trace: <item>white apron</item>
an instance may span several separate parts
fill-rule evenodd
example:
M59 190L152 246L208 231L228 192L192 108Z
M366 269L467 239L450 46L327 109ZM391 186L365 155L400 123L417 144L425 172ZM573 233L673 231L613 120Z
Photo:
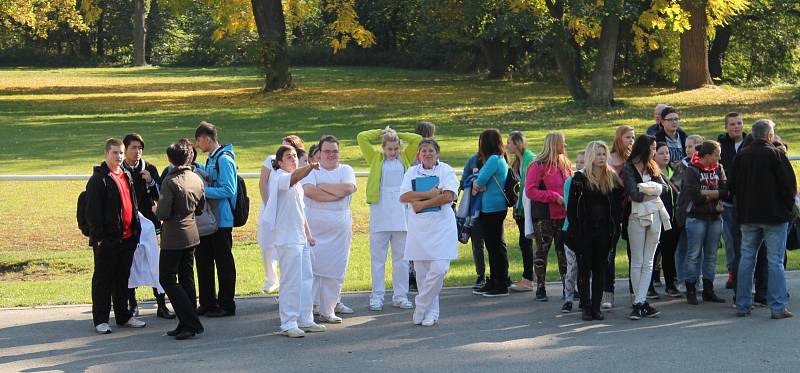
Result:
M406 245L404 255L404 260L453 260L458 258L458 237L454 210L446 203L437 211L433 212L415 213L412 208L408 208L407 217L408 233L406 239ZM433 170L424 170L421 165L413 166L406 172L401 189L403 193L411 191L412 180L418 177L427 176L438 176L440 181L438 187L443 190L448 190L456 194L458 190L459 183L452 168L443 162L439 163Z
M312 267L314 275L343 280L348 263L352 236L352 218L350 210L326 210L307 207L307 218L312 235L316 241L316 245L311 247L311 255Z

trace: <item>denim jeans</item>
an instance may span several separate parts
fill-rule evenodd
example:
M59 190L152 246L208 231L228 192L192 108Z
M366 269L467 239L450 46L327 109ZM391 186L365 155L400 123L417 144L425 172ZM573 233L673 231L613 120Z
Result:
M788 226L788 222L778 224L741 224L742 241L741 250L741 257L738 270L736 305L737 310L744 311L748 309L752 303L751 291L756 257L762 241L766 244L768 267L768 285L767 298L771 312L781 312L785 310L788 301L786 279L783 264Z
M723 237L725 244L725 249L727 268L728 272L734 271L734 264L736 253L741 243L741 235L736 217L736 209L734 204L723 203L724 209L722 214L723 226Z
M686 218L687 246L687 255L686 274L688 282L695 282L699 274L702 274L702 278L707 280L714 281L717 253L722 231L723 222L720 216L713 220L707 220L691 218ZM702 250L702 257L700 254Z

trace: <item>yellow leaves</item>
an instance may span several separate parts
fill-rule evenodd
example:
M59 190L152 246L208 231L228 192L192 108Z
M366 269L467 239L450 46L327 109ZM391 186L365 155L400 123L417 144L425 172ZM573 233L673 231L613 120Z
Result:
M234 34L245 31L251 32L255 30L255 24L252 12L251 2L248 0L203 0L207 6L213 6L212 17L219 26L215 30L212 34L212 40L216 41L221 39L230 34Z
M575 40L579 45L583 45L589 39L599 38L601 30L601 24L596 18L583 16L583 17L568 18L567 23L568 27L574 35Z
M708 20L710 26L718 26L726 24L728 19L743 12L749 8L750 2L749 0L709 0L707 7Z
M346 48L350 41L355 41L360 47L369 47L375 44L375 39L374 35L361 25L358 20L358 16L355 9L355 0L330 0L325 2L325 11L335 14L336 18L328 27L331 38L331 47L335 53L342 49Z
M528 11L536 15L542 15L547 14L547 7L543 0L510 0L509 4L513 12L517 12Z
M37 37L46 38L49 32L57 27L61 22L76 30L85 31L87 28L83 21L83 18L78 11L77 0L0 0L0 19L6 27L11 27L15 25L19 25L29 28L32 33Z

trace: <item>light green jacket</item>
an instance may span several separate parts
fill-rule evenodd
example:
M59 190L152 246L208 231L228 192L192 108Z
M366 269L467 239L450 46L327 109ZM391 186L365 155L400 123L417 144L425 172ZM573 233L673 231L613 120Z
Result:
M367 204L377 203L380 196L380 187L383 162L385 158L383 151L380 144L375 145L371 142L381 139L383 129L377 129L360 132L357 136L357 141L360 149L369 167L369 174L366 191ZM411 133L398 133L401 143L401 149L399 157L405 169L407 169L415 158L417 153L419 144L423 138L419 135ZM402 142L406 142L404 148Z

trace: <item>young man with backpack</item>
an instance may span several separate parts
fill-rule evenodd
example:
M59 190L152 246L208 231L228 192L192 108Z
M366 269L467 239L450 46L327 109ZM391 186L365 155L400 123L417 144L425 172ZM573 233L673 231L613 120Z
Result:
M124 157L125 147L122 141L113 137L105 142L105 161L96 167L86 186L85 203L83 211L90 244L94 254L94 271L92 279L92 313L96 332L100 334L112 333L108 323L112 297L116 322L118 325L133 328L141 328L145 326L145 322L133 317L127 307L127 285L134 253L137 246L141 229L139 224L137 202L130 173L121 166Z
M236 279L236 271L232 248L232 228L241 222L240 211L236 211L239 185L234 153L232 144L220 145L218 141L217 130L213 124L203 121L197 128L195 133L196 147L209 154L204 169L211 179L211 183L205 187L205 198L210 201L216 201L216 219L218 228L215 233L201 238L196 253L196 261L198 280L199 302L198 314L210 317L225 317L235 315L236 308L234 299ZM215 293L215 266L219 283L219 294ZM238 205L245 201L240 200Z

